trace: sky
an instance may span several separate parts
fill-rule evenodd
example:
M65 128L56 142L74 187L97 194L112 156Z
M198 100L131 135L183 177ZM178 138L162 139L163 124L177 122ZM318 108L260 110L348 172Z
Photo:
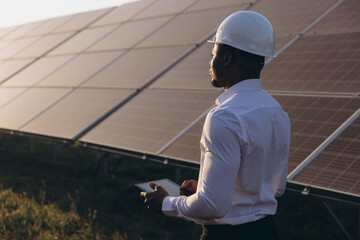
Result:
M121 5L127 2L131 2L136 0L0 0L0 28L18 25L45 19L82 12L110 7L117 6Z

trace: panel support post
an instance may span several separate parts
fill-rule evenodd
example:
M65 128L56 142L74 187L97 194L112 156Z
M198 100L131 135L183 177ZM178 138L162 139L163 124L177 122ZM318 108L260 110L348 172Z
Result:
M323 202L323 203L325 207L328 211L335 221L336 223L345 235L348 238L346 239L352 240L352 238L340 221L332 210L330 206L324 201Z

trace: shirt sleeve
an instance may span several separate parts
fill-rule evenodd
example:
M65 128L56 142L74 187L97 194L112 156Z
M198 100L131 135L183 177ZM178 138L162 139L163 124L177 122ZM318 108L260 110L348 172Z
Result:
M162 209L163 213L169 216L177 217L192 221L203 221L220 218L226 215L231 207L235 183L240 164L241 156L239 138L231 125L231 121L228 120L226 116L210 113L207 118L204 125L202 140L202 144L205 148L205 152L201 176L199 180L197 192L189 197L182 196L178 197L166 197L163 202Z

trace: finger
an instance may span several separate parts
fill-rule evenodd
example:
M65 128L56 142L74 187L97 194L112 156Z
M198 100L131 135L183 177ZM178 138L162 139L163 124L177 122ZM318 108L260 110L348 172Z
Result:
M140 192L140 196L145 197L146 197L146 192Z
M151 182L149 182L149 186L153 189L154 189L154 191L157 186L155 183Z

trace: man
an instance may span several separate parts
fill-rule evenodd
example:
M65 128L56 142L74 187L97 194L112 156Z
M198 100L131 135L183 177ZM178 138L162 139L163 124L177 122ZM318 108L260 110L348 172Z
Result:
M167 215L193 221L203 226L202 240L215 239L277 239L277 234L272 217L276 212L277 206L276 196L281 196L285 190L288 162L290 135L290 122L288 116L283 110L277 101L261 88L260 73L263 67L265 57L275 57L275 36L271 25L266 18L257 13L249 11L240 11L231 15L222 22L218 29L214 40L209 42L215 43L210 64L211 83L215 87L224 88L225 92L218 97L216 101L217 106L208 113L204 125L200 143L201 153L200 168L198 182L194 180L187 180L181 185L181 197L169 197L165 189L152 183L150 185L155 191L141 193L150 209L161 211ZM192 196L184 196L184 190L193 192Z

